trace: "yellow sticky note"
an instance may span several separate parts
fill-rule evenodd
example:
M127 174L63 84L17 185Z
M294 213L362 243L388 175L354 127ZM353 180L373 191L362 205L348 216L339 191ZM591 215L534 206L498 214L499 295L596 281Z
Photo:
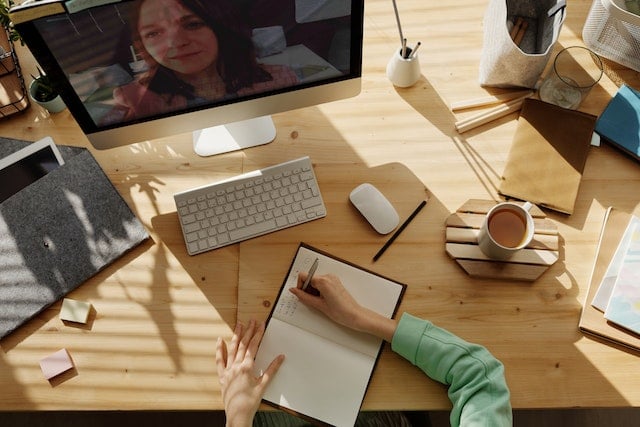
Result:
M91 308L91 304L87 302L79 301L66 298L63 301L59 317L63 320L79 323L86 323L88 319L89 313Z

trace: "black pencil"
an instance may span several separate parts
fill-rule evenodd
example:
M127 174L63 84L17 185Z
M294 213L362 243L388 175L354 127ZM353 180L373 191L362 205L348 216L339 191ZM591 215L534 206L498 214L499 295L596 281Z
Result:
M373 257L374 263L387 249L406 227L422 209L426 204L428 200L423 200L418 206L411 214L402 224L391 237Z

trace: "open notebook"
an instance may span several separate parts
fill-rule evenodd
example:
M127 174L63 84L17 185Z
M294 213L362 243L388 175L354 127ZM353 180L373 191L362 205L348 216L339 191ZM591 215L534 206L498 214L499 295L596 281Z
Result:
M356 419L377 359L382 349L383 341L375 337L348 329L333 322L322 314L303 305L286 289L296 286L299 271L308 271L315 259L319 260L316 275L331 273L337 275L351 295L362 305L390 318L394 315L407 285L393 281L322 252L302 243L298 249L269 318L266 330L256 358L256 370L265 369L278 354L285 354L285 360L265 392L264 401L294 413L337 426L352 426Z

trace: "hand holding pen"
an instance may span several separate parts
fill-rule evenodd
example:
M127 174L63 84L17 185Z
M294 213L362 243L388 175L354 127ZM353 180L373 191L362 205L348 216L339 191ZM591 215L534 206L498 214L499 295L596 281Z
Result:
M305 305L318 310L337 323L355 329L359 329L360 325L355 320L360 315L363 308L355 300L344 287L337 276L330 274L313 276L310 281L311 274L304 272L299 272L297 287L292 287L288 289ZM309 280L307 291L303 291L303 286ZM314 289L318 293L314 294L308 293L310 289Z
M390 342L397 326L397 321L381 315L359 304L348 291L337 276L330 274L314 276L312 279L313 285L320 293L316 296L302 291L302 287L309 277L308 273L300 272L298 279L298 287L288 289L305 305L315 309L322 313L335 322L339 324L357 331L369 333Z
M316 258L313 263L301 287L302 290L312 295L319 295L318 290L312 285L310 283L317 268L320 260ZM298 286L300 286L300 278L298 281Z

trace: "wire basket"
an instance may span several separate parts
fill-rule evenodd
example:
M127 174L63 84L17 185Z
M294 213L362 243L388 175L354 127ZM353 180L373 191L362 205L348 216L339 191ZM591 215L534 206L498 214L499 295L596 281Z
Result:
M30 104L24 79L22 73L19 61L14 49L14 45L6 29L0 25L0 118L7 117L25 110Z
M640 72L640 16L627 11L623 0L594 0L584 26L582 34L584 43L597 54Z

